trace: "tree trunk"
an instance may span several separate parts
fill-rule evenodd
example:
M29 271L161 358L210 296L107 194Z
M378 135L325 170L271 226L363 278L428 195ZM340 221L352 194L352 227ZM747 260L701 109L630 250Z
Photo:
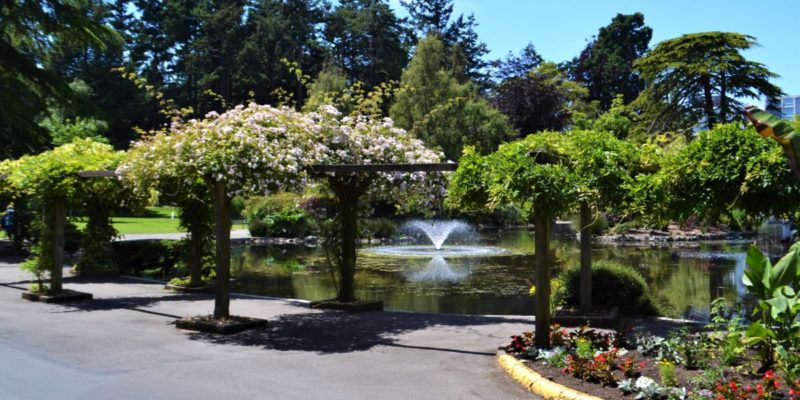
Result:
M550 218L545 216L536 216L534 220L535 226L535 247L536 287L535 298L536 302L535 317L535 345L540 348L550 348L550 339L549 334L551 317L550 308L550 269L549 265L550 255L549 247L551 224Z
M580 309L587 312L592 306L592 281L591 258L591 224L592 214L590 205L583 201L580 206Z
M230 238L231 216L231 200L226 191L225 183L221 181L217 181L214 185L215 209L216 251L216 283L214 312L213 317L216 319L225 319L229 317L230 299L229 285L230 275Z
M712 129L716 124L716 115L714 111L714 106L712 90L710 79L707 75L703 79L704 106L704 111L706 115L707 121L707 125L708 129Z
M343 198L339 197L339 210L341 219L342 247L341 283L341 289L339 293L339 301L346 302L351 302L356 301L354 279L356 259L357 255L356 250L357 228L357 198L353 199L348 196Z
M52 235L51 240L51 252L52 263L51 268L50 291L57 294L63 290L63 271L64 233L66 210L66 201L63 199L56 199L51 204L50 214L51 218L49 221Z

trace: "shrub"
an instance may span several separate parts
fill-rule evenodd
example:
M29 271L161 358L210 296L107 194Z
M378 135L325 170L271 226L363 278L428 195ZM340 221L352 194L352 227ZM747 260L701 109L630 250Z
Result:
M382 239L394 236L397 230L397 225L391 219L383 218L372 218L364 220L360 225L361 235L362 238L367 238L371 239L376 238Z
M244 212L245 216L249 221L249 230L252 236L263 237L300 237L308 235L311 231L311 226L307 212L298 206L301 199L299 195L292 193L279 193L270 196L254 197L247 200Z
M660 308L650 297L648 286L643 276L633 268L616 263L605 261L595 261L592 266L592 304L598 306L619 306L621 313L635 313L649 315L661 315ZM577 306L581 303L579 299L580 277L579 268L568 268L562 274L564 304L568 306Z

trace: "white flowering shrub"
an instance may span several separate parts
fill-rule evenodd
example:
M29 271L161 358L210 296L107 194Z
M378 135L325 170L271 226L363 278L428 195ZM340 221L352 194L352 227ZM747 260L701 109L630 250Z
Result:
M149 191L159 179L167 176L180 177L188 184L199 177L211 181L223 181L230 196L260 194L281 190L300 190L309 180L309 166L315 164L435 163L442 159L442 154L426 148L422 142L394 125L390 119L376 120L363 117L344 117L332 106L321 106L318 112L302 113L285 107L279 108L251 103L247 106L239 106L222 114L211 112L203 120L191 120L184 124L177 124L168 132L163 132L133 144L126 161L117 169L124 179L138 191ZM422 172L407 173L377 173L370 176L369 198L386 197L392 199L411 198L415 201L402 202L404 206L425 204L425 199L440 198L445 186L439 173L434 177ZM440 180L435 185L430 179ZM406 196L410 191L415 196Z
M406 164L439 163L443 158L443 153L426 148L422 141L415 138L403 129L395 127L391 119L387 118L380 120L360 117L328 118L325 122L330 129L324 129L324 144L326 149L323 157L316 162L320 164ZM402 208L422 210L433 206L436 201L443 198L446 187L446 181L441 173L429 173L421 172L392 172L372 173L364 178L371 180L364 201L384 198L391 199ZM330 107L321 109L329 115L335 115L335 109Z
M299 187L305 182L306 175L303 167L321 158L326 148L322 145L320 127L321 117L317 114L303 114L287 108L275 108L252 103L246 107L239 106L223 114L209 113L203 120L192 120L137 143L132 147L128 161L117 170L136 187L144 189L163 176L180 176L189 184L199 177L207 180L224 182L230 197L241 194L250 194Z

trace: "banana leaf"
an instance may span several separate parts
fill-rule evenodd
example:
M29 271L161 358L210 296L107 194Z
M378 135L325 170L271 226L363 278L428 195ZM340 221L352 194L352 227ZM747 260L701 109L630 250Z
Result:
M777 141L782 147L789 161L790 167L796 179L800 181L800 149L800 133L795 130L790 122L781 119L772 114L754 106L751 105L746 108L745 113L746 117L751 121L760 135L767 138L771 138Z

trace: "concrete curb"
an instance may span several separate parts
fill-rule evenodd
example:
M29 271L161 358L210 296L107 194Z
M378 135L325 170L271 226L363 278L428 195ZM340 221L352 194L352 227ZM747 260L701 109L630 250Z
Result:
M544 399L563 400L604 400L601 398L586 394L551 381L543 377L526 366L514 357L506 354L502 350L498 352L498 362L508 375L528 390Z

